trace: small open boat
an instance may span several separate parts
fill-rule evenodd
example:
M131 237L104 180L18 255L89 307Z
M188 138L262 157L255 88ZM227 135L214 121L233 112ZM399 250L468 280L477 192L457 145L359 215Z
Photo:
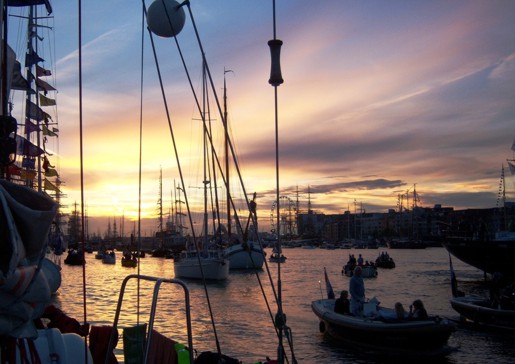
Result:
M312 310L320 319L320 331L328 334L332 337L343 342L366 347L397 352L423 352L427 354L437 354L443 351L451 334L455 329L455 325L446 319L438 317L431 317L427 320L399 320L385 319L380 317L387 317L393 310L385 308L376 309L364 317L358 317L351 315L345 315L334 312L335 299L320 299L312 302Z
M276 253L274 252L269 258L269 262L273 262L277 263L277 262L281 263L285 263L287 257L282 254Z
M129 257L123 256L121 260L121 265L125 267L137 267L138 262L136 257Z
M84 264L85 263L84 254L82 250L80 249L69 249L68 252L67 256L64 261L65 264L75 266L80 266Z
M395 268L395 263L393 259L394 258L391 258L387 252L383 252L376 258L375 265L377 267L382 268L391 269Z
M102 259L102 263L107 264L115 264L116 262L116 255L114 251L112 250L105 253Z
M362 270L362 277L365 278L373 278L377 277L378 273L377 268L373 265L363 265L365 266L361 266ZM343 268L342 271L342 276L343 274L349 277L352 277L354 271L355 265L346 264Z

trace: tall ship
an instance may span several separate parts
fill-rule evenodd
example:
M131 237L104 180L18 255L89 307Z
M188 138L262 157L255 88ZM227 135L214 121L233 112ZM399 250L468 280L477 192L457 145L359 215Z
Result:
M498 272L507 277L515 278L515 266L512 262L515 258L515 202L506 202L506 182L505 169L503 165L501 175L497 207L489 209L464 210L458 221L447 227L443 244L446 249L453 255L464 262L485 272L491 274ZM515 162L513 158L507 160L511 175L515 175ZM511 148L515 154L515 141Z
M54 40L52 8L48 1L7 1L8 15L5 20L12 30L11 22L24 31L11 34L7 31L8 44L5 49L7 76L2 83L2 101L3 129L7 136L2 149L2 165L0 178L33 189L39 193L46 194L60 206L62 194L61 189L63 182L60 176L59 155L59 124L56 98L54 57ZM64 217L58 209L49 234L49 244L54 257L58 257L67 249L63 233Z

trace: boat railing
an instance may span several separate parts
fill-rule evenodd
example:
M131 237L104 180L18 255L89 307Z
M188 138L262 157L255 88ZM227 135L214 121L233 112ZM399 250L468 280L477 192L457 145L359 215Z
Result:
M147 363L151 346L151 343L157 303L160 288L163 283L175 284L181 286L184 292L184 299L188 341L188 347L190 363L193 363L193 352L192 329L190 307L190 299L189 290L185 283L180 280L174 279L168 279L136 274L130 274L123 281L121 287L113 325L113 329L111 335L108 348L108 353L112 352L115 346L117 339L117 329L126 286L130 279L143 280L153 282L155 282L153 291L153 295L148 323L148 331L145 348L144 359L143 363ZM106 357L105 363L109 364L109 357Z

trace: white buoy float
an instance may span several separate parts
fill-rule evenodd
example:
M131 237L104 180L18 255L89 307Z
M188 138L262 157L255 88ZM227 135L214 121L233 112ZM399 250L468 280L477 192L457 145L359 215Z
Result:
M149 7L147 13L147 23L150 30L155 34L162 37L173 37L180 33L184 26L185 22L185 13L183 8L176 0L155 0Z

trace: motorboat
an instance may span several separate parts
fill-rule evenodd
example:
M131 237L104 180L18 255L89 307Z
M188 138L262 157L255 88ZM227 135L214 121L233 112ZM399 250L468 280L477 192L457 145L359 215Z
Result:
M287 257L282 254L281 254L274 252L269 258L269 262L278 263L285 263L287 258Z
M476 326L484 326L493 328L504 329L511 331L515 330L515 283L511 283L501 289L502 275L498 273L495 273L490 284L490 293L489 297L474 294L466 294L458 289L456 275L454 271L451 257L450 259L451 285L452 297L450 301L452 308L460 314L460 319L464 322L469 321L473 322Z
M121 259L121 265L125 267L137 267L138 261L136 257L132 257L130 256L128 257L124 255Z
M377 277L378 273L377 268L373 265L363 265L362 267L361 265L362 271L362 278L373 278ZM342 275L345 275L349 277L352 277L354 269L355 269L356 265L351 264L347 264L343 267L342 271Z
M84 254L82 250L83 249L69 249L67 255L67 256L64 261L65 264L75 266L82 266L85 262Z
M112 250L105 253L102 259L102 263L107 264L115 264L116 262L116 255L114 251Z
M391 269L395 268L395 263L393 259L386 252L382 252L376 259L375 264L376 267L382 268Z
M501 300L500 306L492 307L491 300L484 297L471 295L469 296L465 296L453 297L450 301L452 308L459 313L462 321L472 321L475 325L508 330L515 331L515 307L513 304L509 305L504 305Z
M397 320L389 317L394 317L394 309L381 308L378 304L366 303L363 317L341 314L334 312L335 299L321 299L312 302L311 306L314 313L320 320L319 328L321 332L326 333L335 339L350 344L375 348L387 351L424 353L429 354L436 354L446 347L449 337L455 330L455 324L446 319L436 316L425 320L403 319Z

